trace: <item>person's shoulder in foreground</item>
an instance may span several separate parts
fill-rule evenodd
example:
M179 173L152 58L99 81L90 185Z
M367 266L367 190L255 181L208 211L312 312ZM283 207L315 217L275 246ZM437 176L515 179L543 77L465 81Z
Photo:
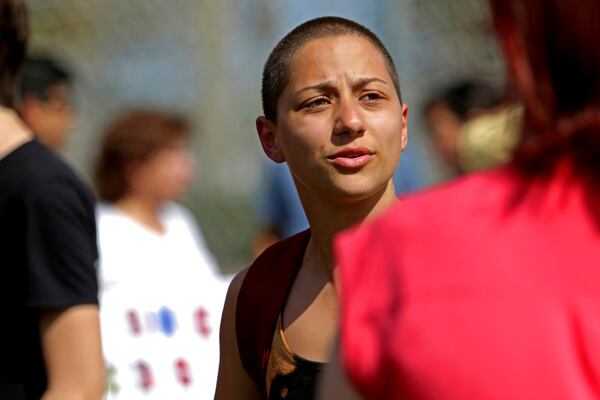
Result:
M411 244L423 246L422 250L426 251L434 247L443 246L443 243L431 243L433 236L449 234L454 236L461 230L470 236L475 224L491 217L482 210L487 207L493 211L498 203L506 199L511 178L516 172L508 166L494 170L473 174L400 198L392 207L371 222L340 233L335 240L336 259L344 272L349 273L355 268L366 274L370 264L378 264L374 257L390 257L406 247L406 240L411 239ZM463 243L467 246L470 241ZM410 238L404 238L408 234Z
M498 213L492 212L499 203L506 200L511 177L516 172L508 166L491 171L473 174L401 198L383 214L371 222L341 233L335 238L334 247L340 274L343 312L351 305L353 317L366 309L381 311L383 320L397 309L390 309L391 305L398 306L399 296L402 296L401 283L393 280L403 278L400 266L416 264L425 266L422 272L427 275L448 264L448 255L468 258L474 242L488 239L481 233L487 229L493 229ZM364 353L370 353L369 340L364 341ZM355 337L361 337L361 332L357 331ZM342 318L347 327L345 313Z
M370 398L392 393L448 393L447 398L472 393L471 398L478 398L493 389L499 398L511 398L512 388L519 386L524 398L537 398L541 394L552 396L542 398L566 398L585 389L575 382L560 382L555 379L575 372L590 354L588 349L573 359L557 350L564 341L560 333L569 329L569 313L580 325L578 336L590 346L597 346L587 308L599 306L600 275L596 267L600 261L600 241L589 218L590 199L585 179L574 176L568 164L560 164L549 179L528 180L509 167L476 174L402 200L370 225L340 235L336 245L342 289L341 363L356 388ZM503 387L495 377L510 367L514 373L503 379L512 383ZM479 376L481 385L461 386L461 380L468 376ZM398 372L393 372L399 365L403 366L402 382L398 382ZM556 382L545 389L539 382ZM549 395L552 390L563 395Z
M482 218L490 217L481 211L487 206L493 210L499 201L505 200L510 188L514 183L510 181L516 176L517 172L509 166L473 174L402 197L389 209L370 223L351 229L340 234L336 238L336 254L344 261L351 259L351 254L359 252L355 245L371 238L381 244L397 241L397 236L403 231L410 231L412 236L419 232L427 232L433 234L442 233L439 228L444 225L451 226L453 231L463 229L472 229L471 225L465 225L465 218Z
M85 186L69 166L55 154L37 140L33 139L11 152L2 159L3 164L3 168L6 172L5 179L18 179L19 183L19 189L29 192L36 192L50 185L71 186L85 198L87 203L92 201L91 193Z

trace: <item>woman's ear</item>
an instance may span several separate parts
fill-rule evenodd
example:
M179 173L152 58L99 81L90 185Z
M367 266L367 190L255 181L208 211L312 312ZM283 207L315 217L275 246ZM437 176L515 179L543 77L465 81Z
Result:
M405 102L402 105L402 119L401 146L402 152L406 147L408 143L408 128L407 130L408 122L408 107Z
M286 162L285 157L278 144L276 139L277 132L275 124L262 115L256 118L256 127L259 139L266 155L272 160L278 163Z

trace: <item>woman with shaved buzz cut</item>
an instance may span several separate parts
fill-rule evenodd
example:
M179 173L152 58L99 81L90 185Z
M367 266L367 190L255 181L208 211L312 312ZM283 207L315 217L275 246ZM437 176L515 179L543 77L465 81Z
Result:
M257 118L256 126L260 142L267 156L276 163L287 163L311 228L266 249L250 267L239 273L231 284L224 309L221 328L221 357L216 399L309 399L314 397L315 383L328 358L329 350L337 331L338 316L336 282L330 245L332 237L339 231L372 218L396 201L392 177L407 141L407 106L401 100L397 74L391 57L377 36L358 23L338 17L322 17L305 22L290 32L275 46L264 67L262 87L263 115Z

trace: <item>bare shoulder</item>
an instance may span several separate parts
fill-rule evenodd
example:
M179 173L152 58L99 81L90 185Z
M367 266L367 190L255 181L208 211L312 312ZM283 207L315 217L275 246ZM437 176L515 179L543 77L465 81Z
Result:
M226 328L233 328L235 334L235 317L236 313L238 296L245 278L248 271L249 267L246 267L235 275L230 284L228 289L224 306L221 326L222 329L224 324ZM233 320L233 326L228 324ZM221 328L221 335L222 337L223 331Z
M260 390L244 369L241 360L238 347L236 331L236 317L237 299L248 269L246 268L237 274L232 281L229 287L222 316L220 332L220 361L215 399L260 399Z
M222 316L220 336L222 342L225 334L233 333L235 337L235 322L238 296L249 268L247 267L235 275L230 284L227 293ZM236 348L237 346L237 340L236 342Z
M246 267L235 275L230 284L227 295L228 299L230 296L232 299L237 301L237 298L242 285L245 278L250 267Z

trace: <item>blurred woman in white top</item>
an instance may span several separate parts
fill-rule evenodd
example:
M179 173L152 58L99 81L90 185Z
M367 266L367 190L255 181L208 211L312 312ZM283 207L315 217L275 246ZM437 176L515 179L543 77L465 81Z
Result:
M185 398L201 395L212 388L215 373L209 361L218 356L217 332L220 311L225 293L225 287L218 268L193 217L187 209L175 202L189 187L193 178L194 160L189 148L191 128L185 119L159 111L140 110L129 112L116 119L105 132L95 170L95 179L100 202L97 211L100 258L99 275L103 342L113 388L112 398L130 398L143 395L148 398Z

